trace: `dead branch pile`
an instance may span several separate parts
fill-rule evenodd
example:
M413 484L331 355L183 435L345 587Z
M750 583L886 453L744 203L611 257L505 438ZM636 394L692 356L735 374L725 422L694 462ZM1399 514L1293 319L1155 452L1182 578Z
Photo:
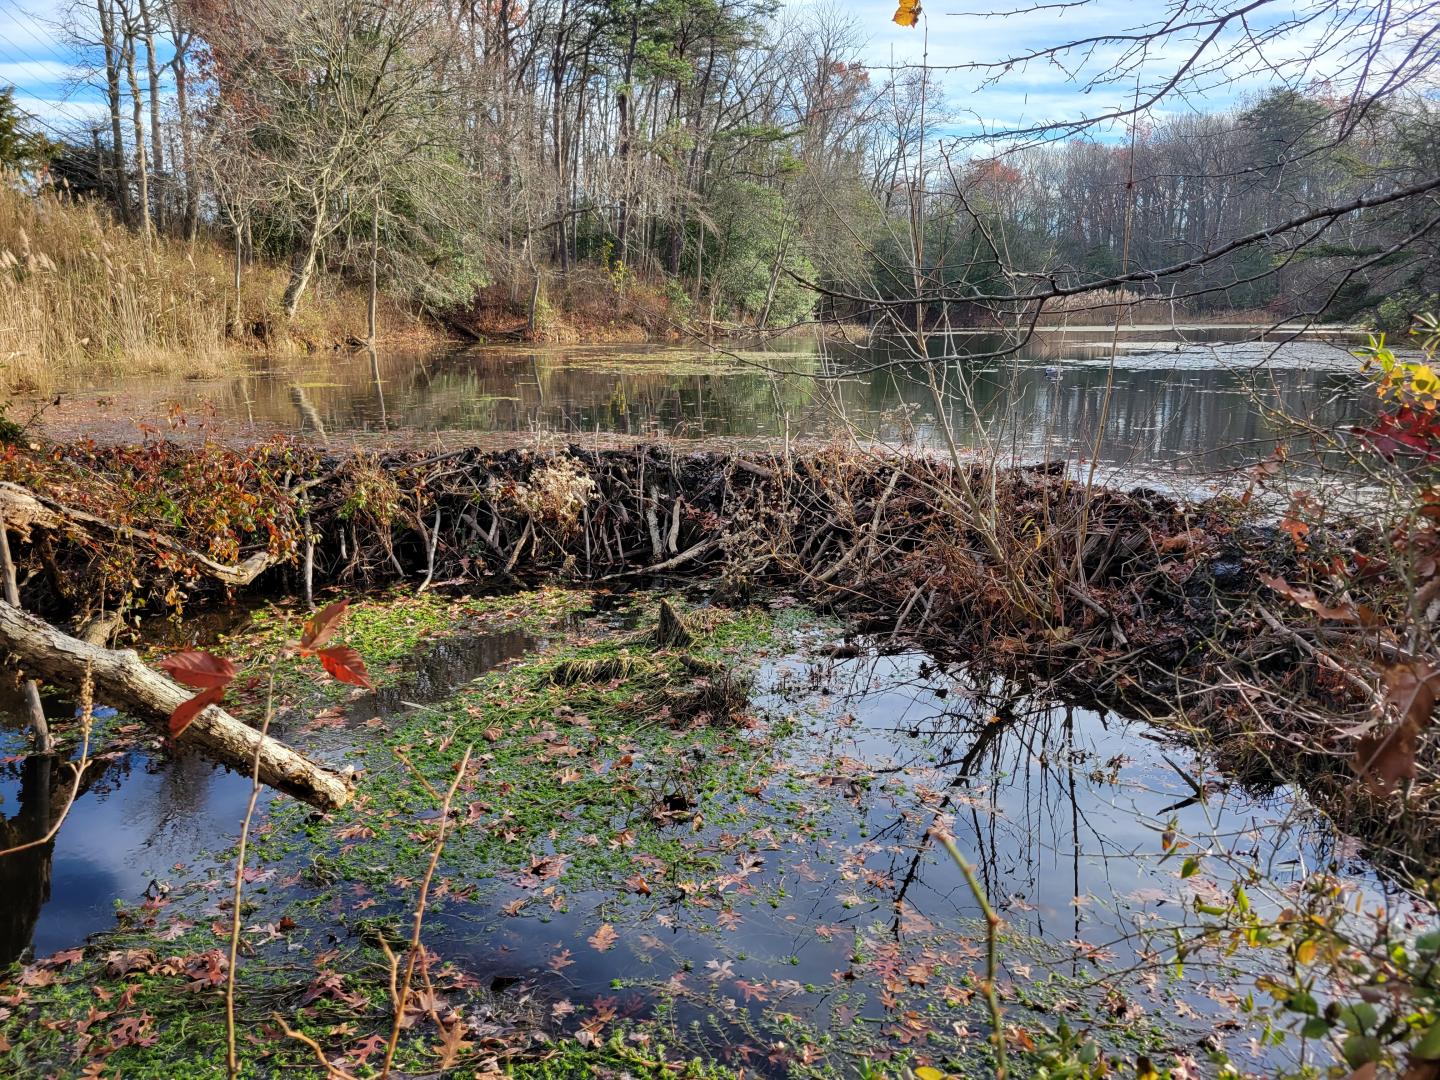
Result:
M707 575L735 595L780 587L844 611L856 624L1016 674L1043 675L1067 691L1206 734L1242 775L1298 778L1340 823L1414 858L1440 852L1440 814L1440 782L1428 712L1398 753L1386 739L1414 717L1384 689L1396 663L1413 664L1427 687L1430 659L1407 654L1402 635L1376 629L1404 612L1378 577L1365 625L1333 617L1338 608L1293 602L1307 588L1324 589L1324 537L1311 534L1303 558L1290 537L1231 500L1188 505L1146 490L1093 489L1049 470L1000 470L834 449L801 455L680 452L674 447L383 453L327 456L279 443L249 452L152 444L142 448L64 447L4 461L0 477L22 488L6 518L29 524L17 548L26 608L86 617L98 606L178 606L193 596L238 584L231 572L266 562L260 582L292 590L409 581L421 588L555 578L592 581L662 574ZM25 517L19 496L28 492L39 500Z

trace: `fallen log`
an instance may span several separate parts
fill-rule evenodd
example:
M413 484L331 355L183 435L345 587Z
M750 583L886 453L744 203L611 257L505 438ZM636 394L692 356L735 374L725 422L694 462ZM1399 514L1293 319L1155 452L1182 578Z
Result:
M32 529L67 536L73 539L85 539L97 531L118 539L145 544L172 553L188 560L201 572L226 585L240 587L248 585L278 560L267 552L256 553L238 565L223 564L160 534L111 523L95 515L71 508L14 484L0 481L0 511L7 525L28 541Z
M11 653L27 674L78 685L90 671L98 697L112 700L146 715L164 719L193 693L143 663L133 650L110 650L76 639L8 603L0 602L0 651ZM250 772L259 752L259 778L264 784L325 811L345 806L352 794L352 782L275 739L263 735L215 705L205 708L179 738L206 757L244 773Z

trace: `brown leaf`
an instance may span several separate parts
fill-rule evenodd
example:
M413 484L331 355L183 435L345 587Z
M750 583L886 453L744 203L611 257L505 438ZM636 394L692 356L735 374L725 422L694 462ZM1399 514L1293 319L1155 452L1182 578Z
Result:
M239 673L236 665L228 660L203 651L189 650L174 654L160 661L157 666L183 685L199 689L209 689L226 686Z
M348 599L342 599L327 605L304 623L300 645L302 649L319 650L333 635L341 619L348 609Z
M444 1071L450 1069L463 1051L470 1048L473 1044L463 1038L466 1028L463 1019L457 1017L442 1026L442 1037L436 1048L436 1052L439 1057L439 1070Z
M1384 670L1384 688L1386 705L1402 718L1414 724L1418 730L1426 728L1432 723L1437 700L1440 696L1440 669L1425 661L1416 660L1389 666Z
M567 948L551 956L546 965L552 970L558 973L575 962L571 957L571 951Z
M651 895L651 887L642 874L637 874L625 880L625 884L635 892L641 895L647 896Z
M105 970L108 975L119 977L133 972L146 973L155 965L156 956L153 951L146 949L127 949L113 951L107 954L105 961Z
M178 738L188 727L203 709L211 705L218 705L223 698L225 687L220 685L202 691L177 707L171 715L168 724L168 733L173 738Z
M611 924L605 922L587 940L590 945L598 951L604 952L612 948L618 939L618 935Z
M1387 711L1398 715L1398 721L1387 729L1358 740L1353 761L1354 770L1374 789L1384 795L1418 776L1416 758L1421 732L1432 723L1440 685L1440 670L1424 661L1391 665L1384 671L1384 698Z
M1348 602L1335 606L1329 605L1319 599L1313 590L1294 586L1277 577L1261 575L1260 580L1266 586L1305 609L1313 612L1323 619L1352 623L1371 625L1375 619L1374 613L1367 608L1356 606Z
M325 670L339 681L367 689L373 689L373 684L369 678L363 661L356 650L348 646L337 646L332 648L317 650L317 654Z

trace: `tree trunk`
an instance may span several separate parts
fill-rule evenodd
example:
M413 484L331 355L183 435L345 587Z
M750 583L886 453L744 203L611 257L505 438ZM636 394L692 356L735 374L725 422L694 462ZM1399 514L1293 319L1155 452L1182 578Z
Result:
M297 252L292 263L291 275L283 296L283 307L287 318L293 318L297 312L300 299L308 285L316 267L323 232L321 220L318 216L310 229L303 248Z
M89 675L93 681L97 697L112 700L156 718L165 718L194 694L144 664L133 650L109 650L82 642L7 603L0 603L0 647L14 655L26 670L53 680L78 685ZM353 793L352 780L327 769L289 747L241 722L216 705L203 710L177 740L207 757L245 774L250 772L258 757L260 782L327 812L346 805Z
M194 242L198 231L198 208L199 200L197 171L194 158L193 125L188 103L188 71L181 57L177 56L174 68L176 88L176 103L180 118L180 139L184 162L185 202L184 206L183 233L187 242Z
M128 180L125 167L122 128L119 47L116 36L116 19L111 0L96 0L101 33L106 73L106 88L112 140L111 162L115 188L115 198L121 222L127 226L131 224Z
M373 346L377 338L378 273L379 229L380 206L377 198L373 210L369 275L369 288L367 308L367 342Z
M148 173L143 114L144 104L137 75L135 54L137 37L134 26L127 17L123 30L124 38L123 54L126 76L132 100L132 116L137 184L138 224L142 233L148 237L151 233Z
M238 337L243 333L242 288L243 256L243 224L237 217L234 224L234 241L235 245L233 283L235 299L235 310L231 327L231 336Z
M151 167L155 178L156 192L156 228L163 228L166 215L164 164L164 154L162 146L162 129L160 119L160 95L159 75L154 46L154 27L147 0L137 0L144 45L146 49L146 71L149 94L150 130L152 148Z

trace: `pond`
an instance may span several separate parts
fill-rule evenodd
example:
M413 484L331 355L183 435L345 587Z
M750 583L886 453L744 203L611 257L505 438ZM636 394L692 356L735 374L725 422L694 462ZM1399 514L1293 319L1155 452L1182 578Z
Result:
M48 412L54 431L85 436L107 427L133 438L137 422L166 430L209 423L247 432L287 432L314 438L448 435L511 436L554 431L573 438L595 433L711 438L856 436L907 445L945 447L944 416L959 447L991 446L1027 458L1089 458L1103 417L1099 461L1120 469L1201 473L1253 463L1271 452L1277 437L1275 414L1302 417L1330 430L1364 416L1366 399L1353 350L1364 338L1353 332L1265 333L1253 327L1125 328L1059 328L1044 328L1011 358L974 359L1006 346L997 334L967 333L929 342L932 355L953 357L939 365L915 365L897 345L789 340L758 348L686 346L490 346L419 353L383 352L261 358L248 371L222 380L165 383L146 376L62 388L62 404ZM932 372L944 405L937 411Z
M975 865L978 886L1004 920L997 984L1017 1050L1061 1021L1124 1061L1142 1054L1212 1072L1219 1054L1262 1073L1318 1053L1314 1044L1267 1038L1265 1020L1245 1006L1256 978L1288 956L1196 951L1180 975L1165 956L1204 923L1196 904L1223 902L1242 881L1257 909L1292 907L1313 871L1328 868L1354 901L1400 922L1434 915L1367 865L1353 844L1325 829L1293 790L1242 788L1165 732L876 641L854 638L783 596L740 611L692 604L703 690L722 680L716 661L744 672L747 689L728 721L711 698L697 714L641 633L654 606L651 596L552 590L506 598L399 597L360 603L352 632L381 684L378 693L341 693L297 669L282 668L283 693L298 707L280 716L276 734L327 758L360 766L362 803L322 823L288 800L266 800L247 879L247 961L267 999L295 1009L302 995L275 990L276 971L298 980L337 1060L357 1066L364 984L342 968L375 933L403 936L437 808L406 776L411 767L443 787L468 739L480 756L442 859L425 932L445 1008L462 1008L474 1044L543 1053L556 1036L595 1046L621 1033L637 1054L705 1059L760 1075L859 1074L867 1063L935 1064L957 1074L983 1060L985 922L975 892L933 835L946 832ZM119 717L118 742L87 782L54 844L8 866L2 958L63 955L97 932L120 928L100 949L201 951L228 932L229 853L248 795L248 781L187 756L157 754ZM12 833L38 830L51 799L32 762L10 756L0 772L0 796ZM223 647L261 650L284 628L279 609L234 628Z

